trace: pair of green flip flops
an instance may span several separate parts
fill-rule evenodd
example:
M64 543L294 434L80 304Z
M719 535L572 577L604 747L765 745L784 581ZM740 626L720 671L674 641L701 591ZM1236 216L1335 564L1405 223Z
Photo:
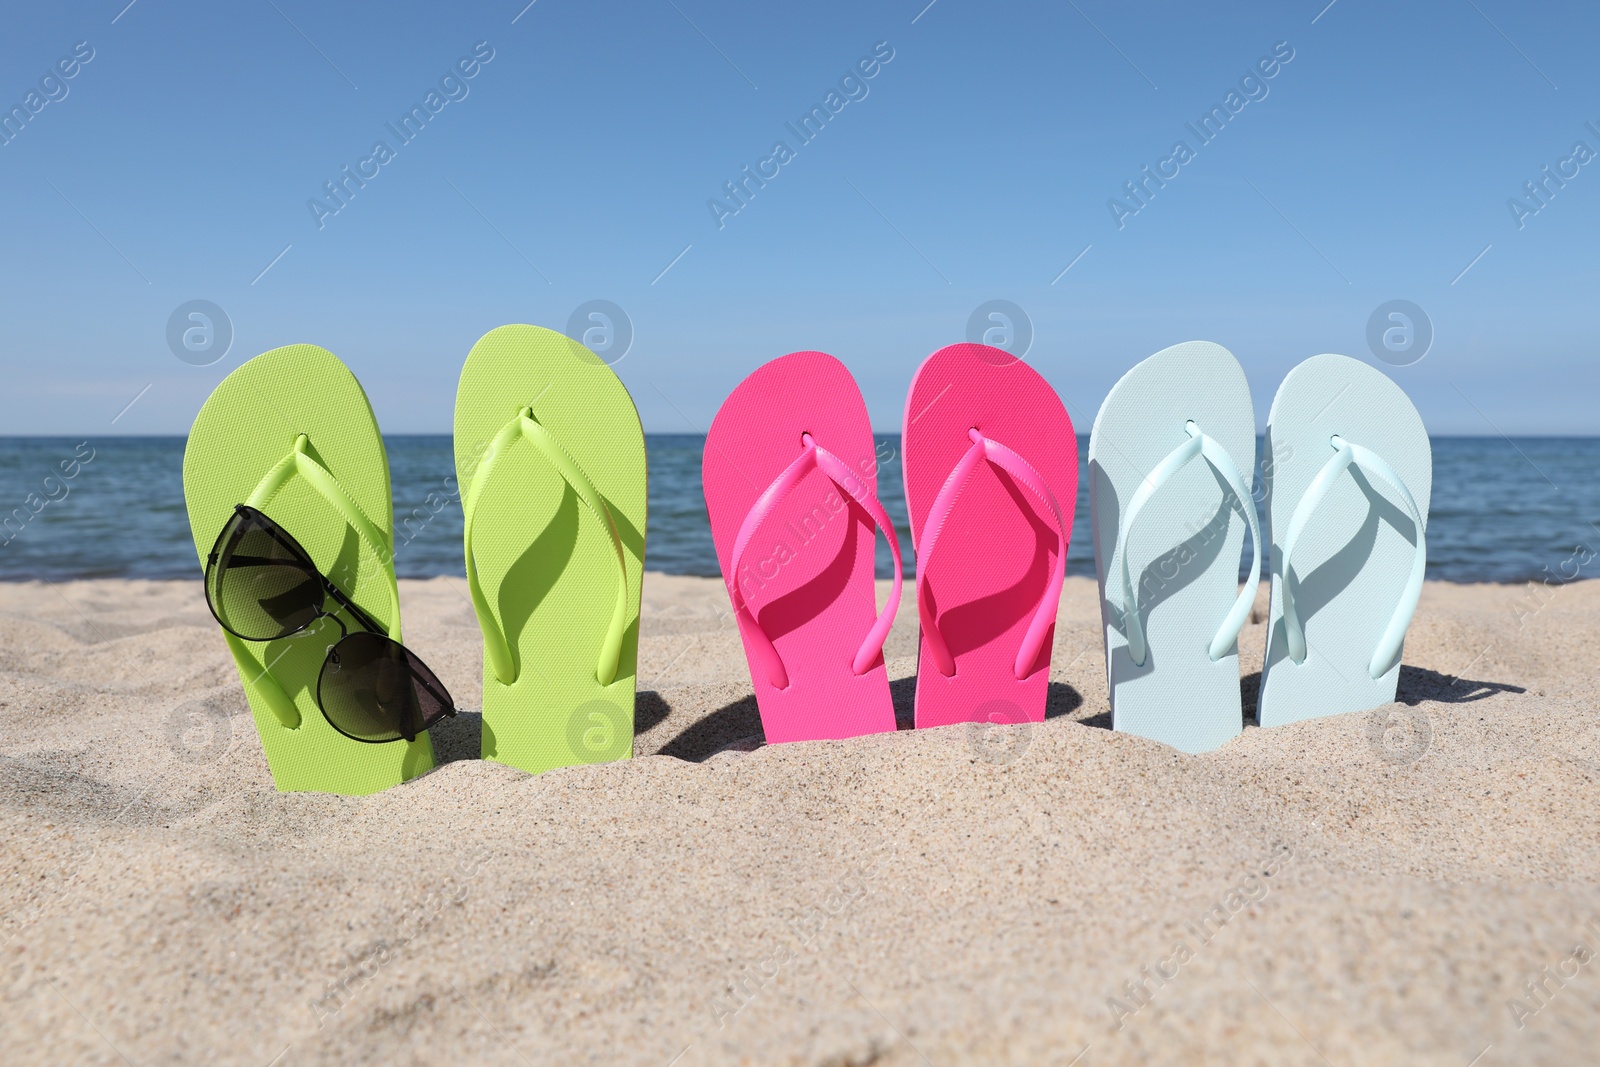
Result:
M627 390L607 364L578 342L543 328L516 324L493 330L472 347L459 381L454 421L455 477L465 516L466 588L484 636L482 756L531 772L630 757L647 503L646 463L641 423ZM196 548L204 567L219 533L240 503L259 509L292 534L322 573L397 641L401 641L388 458L367 396L348 368L329 352L310 344L271 350L241 365L218 386L196 417L184 456L184 488ZM250 643L226 633L277 788L366 795L422 774L435 764L428 734L381 744L361 743L334 729L319 709L316 687L328 646L339 635L321 618L306 631L277 641Z

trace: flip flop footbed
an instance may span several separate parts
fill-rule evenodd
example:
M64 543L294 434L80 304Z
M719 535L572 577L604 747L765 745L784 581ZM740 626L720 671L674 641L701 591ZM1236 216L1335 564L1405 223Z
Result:
M915 712L918 728L960 723L1042 721L1046 707L1053 626L1020 679L1016 659L1057 566L1064 566L1055 512L1070 537L1077 492L1077 441L1071 420L1055 391L1033 367L998 349L978 344L956 344L934 353L919 368L907 397L903 435L906 497L918 560L918 587L956 668L950 677L941 672L931 651L926 614L920 640ZM930 514L944 486L974 446L972 429L1016 454L1036 471L1056 503L1056 511L1027 485L987 459L977 459L958 489L928 552Z
M381 436L366 395L350 371L333 355L314 345L295 345L273 350L244 363L221 383L202 407L189 434L182 475L192 535L202 565L237 504L248 502L265 475L294 451L298 436L306 435L308 455L326 468L374 527L392 544L392 517L388 463ZM337 625L324 618L303 634L268 643L229 640L275 782L282 791L313 790L359 795L387 788L433 767L433 751L426 731L410 743L366 744L347 739L326 722L316 702L317 680L329 646L340 638ZM373 553L339 512L303 477L293 476L258 506L302 544L323 574L400 640L399 620L391 600L393 581L392 552ZM272 709L267 689L274 680L293 702L298 724L290 728Z
M1399 661L1375 680L1369 673L1370 661L1398 605L1415 561L1417 530L1403 495L1382 478L1353 466L1338 475L1291 550L1296 609L1304 630L1306 654L1302 663L1292 661L1283 615L1283 543L1296 510L1320 470L1335 455L1334 436L1377 453L1405 483L1426 527L1432 480L1431 445L1420 416L1401 388L1375 368L1347 356L1319 354L1290 371L1277 392L1268 421L1266 477L1272 585L1267 647L1257 716L1263 727L1314 717L1374 708L1395 699Z
M863 492L876 495L876 458L868 413L852 375L836 358L819 352L796 352L765 364L744 380L725 401L709 429L703 459L703 490L716 549L725 581L737 581L754 620L772 643L787 675L787 686L779 689L753 650L751 625L743 615L737 616L768 743L857 736L896 729L883 660L858 676L852 666L877 616L874 580L874 522L865 509L819 469L810 469L776 505L750 536L736 572L733 557L741 526L764 492L805 452L805 434L859 475Z
M1214 749L1243 730L1236 639L1217 660L1211 659L1212 642L1240 595L1239 568L1248 525L1243 509L1255 507L1249 488L1255 452L1255 426L1249 385L1236 359L1220 345L1196 341L1170 347L1134 366L1110 391L1095 420L1089 447L1091 507L1114 727L1194 753ZM1138 511L1124 543L1119 543L1125 516L1141 486L1175 450L1194 442L1190 424L1222 446L1246 490L1242 500L1204 457L1197 455L1170 476ZM1143 662L1135 662L1126 621L1122 571L1125 555L1146 647Z
M632 752L638 628L646 533L647 475L643 434L632 398L610 367L576 341L539 326L513 325L492 330L474 345L460 375L453 426L456 467L471 538L469 549L487 611L482 755L535 774L554 767L627 758ZM592 484L620 539L626 578L622 580L612 533L557 464L563 453ZM622 631L613 677L602 684L597 669L613 623L619 581L623 583ZM510 659L509 681L501 680L489 655L490 625L503 637ZM520 416L531 411L531 421L548 433L549 453L519 430Z

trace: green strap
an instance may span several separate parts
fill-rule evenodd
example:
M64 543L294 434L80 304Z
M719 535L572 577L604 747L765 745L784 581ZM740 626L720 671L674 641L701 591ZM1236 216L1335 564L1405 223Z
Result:
M224 630L224 638L238 662L246 660L260 668L251 681L274 715L286 729L295 730L300 726L301 717L296 703L266 667L261 665L247 644L243 640Z
M524 408L497 433L475 471L464 503L465 525L464 538L467 575L471 597L485 640L485 653L497 679L506 686L514 683L519 675L509 645L492 612L478 579L473 543L475 508L497 459L520 438L534 445L573 490L609 534L619 573L612 616L600 650L595 676L600 685L610 685L616 676L627 623L628 582L625 552L616 525L597 488L559 441L535 419L531 406Z
M299 434L290 452L267 472L245 503L259 510L296 474L305 479L356 532L385 570L391 608L388 636L397 642L401 640L397 583L391 567L387 566L392 557L388 539L365 515L332 474L308 453L309 440L306 434ZM253 683L279 721L288 729L298 729L301 717L294 700L242 640L227 634L228 645L237 657L246 657L260 668Z

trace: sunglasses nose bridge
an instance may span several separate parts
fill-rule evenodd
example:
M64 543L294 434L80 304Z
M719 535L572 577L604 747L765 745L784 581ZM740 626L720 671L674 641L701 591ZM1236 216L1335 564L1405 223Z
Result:
M345 623L334 613L318 608L317 619L330 619L339 627L341 634L338 641L329 646L329 657L334 657L337 648L349 635L349 630Z

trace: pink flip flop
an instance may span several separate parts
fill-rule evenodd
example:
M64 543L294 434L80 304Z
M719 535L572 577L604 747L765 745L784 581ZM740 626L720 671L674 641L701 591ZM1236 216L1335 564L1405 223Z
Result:
M769 362L747 377L725 401L711 425L703 455L703 489L718 558L738 622L768 743L852 737L897 729L881 650L900 602L900 548L894 530L876 495L876 455L867 409L851 373L836 358L820 352L796 352ZM894 559L894 589L882 613L876 611L874 579L874 524L886 534Z
M916 596L921 626L915 718L918 729L963 722L1011 723L1044 720L1051 648L1077 494L1077 442L1072 422L1055 391L1033 368L1000 349L966 342L944 348L930 356L917 371L908 396L903 435L905 485L916 557Z

